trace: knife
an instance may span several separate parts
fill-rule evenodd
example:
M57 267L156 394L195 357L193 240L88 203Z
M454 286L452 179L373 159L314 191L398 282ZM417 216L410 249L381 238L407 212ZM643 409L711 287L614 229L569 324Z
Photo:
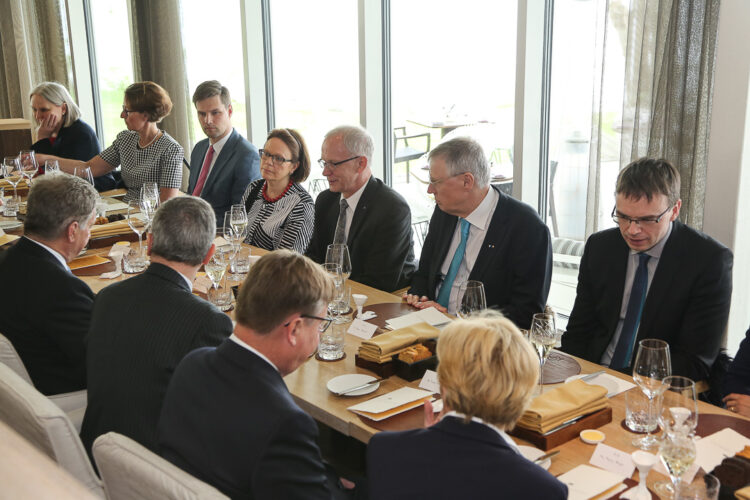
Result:
M605 370L600 370L584 376L580 378L580 380L585 381L591 380L601 374L605 373Z
M542 434L542 436L546 436L561 429L573 424L587 415L583 415L579 416L564 422L556 427Z
M554 451L550 452L543 455L533 460L533 463L541 463L547 459L550 459L560 453L559 449Z
M377 383L381 382L385 380L385 378L378 378L363 384L343 390L344 391L335 392L336 395L340 396L366 388Z

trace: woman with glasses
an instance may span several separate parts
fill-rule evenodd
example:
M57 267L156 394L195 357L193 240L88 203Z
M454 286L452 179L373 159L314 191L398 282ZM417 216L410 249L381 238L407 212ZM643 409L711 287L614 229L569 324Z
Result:
M93 129L80 118L81 114L80 110L65 87L58 82L42 82L33 89L30 95L30 101L34 118L38 125L36 133L37 140L30 148L38 154L45 154L85 161L98 154L100 150L98 139ZM95 186L98 192L115 188L115 180L111 173L95 178Z
M132 84L125 90L124 103L120 117L124 119L127 129L119 133L112 145L88 161L60 158L49 155L38 155L41 161L48 159L58 159L61 170L73 174L74 169L89 166L95 178L111 172L120 164L122 179L128 192L124 198L124 202L139 198L141 186L148 182L154 182L158 185L162 202L177 195L182 181L182 164L184 157L183 148L167 133L158 128L158 123L169 114L172 108L172 103L167 91L154 82L147 81Z
M249 244L269 250L285 248L304 253L311 238L314 219L314 204L312 198L299 183L307 179L310 172L310 158L303 138L296 130L283 128L270 131L263 149L259 149L261 178L249 184L241 200L248 214L247 236L244 241Z

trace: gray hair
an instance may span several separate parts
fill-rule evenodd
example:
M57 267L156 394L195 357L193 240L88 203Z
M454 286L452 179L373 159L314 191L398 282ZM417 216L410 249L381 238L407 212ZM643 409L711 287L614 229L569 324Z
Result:
M153 235L152 253L170 261L199 266L207 254L215 238L216 224L214 211L208 203L201 198L190 196L172 198L162 204L155 213L151 231Z
M430 160L436 157L440 157L444 159L448 170L448 174L452 176L467 172L473 174L477 187L484 188L489 184L490 178L490 168L483 150L480 144L470 137L458 137L451 140L441 143L429 153L428 159Z
M369 167L371 162L374 151L374 145L372 136L367 130L360 126L356 125L342 125L331 130L324 136L324 142L331 137L341 135L343 143L351 155L363 156L367 158Z
M66 88L58 82L42 82L35 87L30 94L29 98L37 94L53 104L59 106L66 104L67 109L62 126L68 127L81 117L81 113L79 108Z
M45 240L55 240L63 235L72 222L77 221L80 226L85 226L92 215L99 195L92 185L78 177L65 174L54 175L44 176L35 180L28 197L27 212L25 223L25 234L37 236Z

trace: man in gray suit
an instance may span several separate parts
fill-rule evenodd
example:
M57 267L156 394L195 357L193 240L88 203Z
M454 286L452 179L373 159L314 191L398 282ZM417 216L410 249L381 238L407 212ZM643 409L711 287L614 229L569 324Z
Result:
M208 302L192 294L192 283L198 269L212 257L214 250L215 220L213 211L206 201L193 197L178 197L163 203L156 212L147 242L152 264L143 274L106 287L95 298L87 345L87 373L88 403L81 430L81 438L88 452L96 437L110 431L119 432L155 451L158 418L169 381L177 365L187 353L200 347L217 345L232 333L231 319Z
M193 100L201 126L207 138L197 143L191 154L190 171L188 193L205 199L213 207L218 225L222 225L225 212L230 210L231 205L241 203L241 199L248 184L252 181L260 178L258 150L232 127L231 118L233 111L229 91L216 80L202 82L194 91Z

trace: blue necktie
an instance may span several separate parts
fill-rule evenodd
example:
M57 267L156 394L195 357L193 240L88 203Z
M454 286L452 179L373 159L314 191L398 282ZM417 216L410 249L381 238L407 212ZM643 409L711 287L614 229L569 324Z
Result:
M453 257L447 274L441 286L437 301L441 305L447 308L449 303L451 290L461 263L464 257L470 227L470 223L464 219L459 219L460 223L460 228L461 238Z
M621 370L629 366L633 351L634 343L643 308L645 301L648 282L648 269L647 265L650 258L649 254L639 253L639 264L634 279L627 308L626 315L623 322L623 326L610 365L611 369Z

